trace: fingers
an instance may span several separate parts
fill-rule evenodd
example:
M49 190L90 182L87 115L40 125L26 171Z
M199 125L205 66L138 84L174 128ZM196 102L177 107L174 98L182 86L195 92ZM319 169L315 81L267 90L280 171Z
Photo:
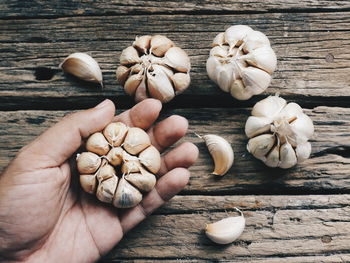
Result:
M120 121L130 126L134 127L138 127L144 129L148 129L155 121L158 117L162 107L161 101L154 99L146 99L132 107L131 109L124 112L115 117L114 121Z
M170 199L184 188L188 182L190 174L188 170L184 168L175 168L169 172L159 179L155 188L151 192L147 194L139 205L126 211L120 215L120 222L124 233L128 232L132 228L139 224L143 220L151 213Z
M166 148L170 146L176 142L180 139L186 134L188 127L188 120L183 117L176 115L172 115L149 129L148 133L151 139L151 143L161 152Z
M198 148L192 143L188 142L184 142L163 156L161 160L161 167L158 173L158 176L161 176L165 174L171 170L177 167L180 167L187 168L194 164L198 157L198 152L199 154Z
M112 121L115 113L115 105L109 100L105 100L94 108L71 114L65 117L59 122L47 130L30 144L23 148L22 152L31 153L26 155L35 158L35 162L30 161L31 163L30 168L41 168L52 167L60 165L65 161L80 147L82 139L87 137L93 133L102 130L106 125Z

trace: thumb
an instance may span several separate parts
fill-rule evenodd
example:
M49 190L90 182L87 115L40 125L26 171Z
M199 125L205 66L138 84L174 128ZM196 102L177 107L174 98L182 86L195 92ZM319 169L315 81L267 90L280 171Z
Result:
M93 133L102 130L106 125L112 121L115 113L115 107L112 101L106 99L94 108L74 113L66 116L59 122L50 128L28 145L22 149L22 153L26 152L26 156L30 156L33 161L30 166L34 169L33 165L37 168L43 168L59 166L69 158L81 145L83 138L86 138Z

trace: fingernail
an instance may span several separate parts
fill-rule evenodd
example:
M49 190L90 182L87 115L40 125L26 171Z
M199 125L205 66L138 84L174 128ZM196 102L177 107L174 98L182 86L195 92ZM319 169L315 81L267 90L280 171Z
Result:
M97 109L105 107L108 103L109 101L110 100L106 99L105 100L98 104L95 108L97 108Z

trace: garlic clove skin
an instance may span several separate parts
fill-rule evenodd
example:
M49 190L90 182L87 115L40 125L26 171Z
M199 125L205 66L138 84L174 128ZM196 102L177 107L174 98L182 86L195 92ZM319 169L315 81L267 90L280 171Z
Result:
M246 89L246 88L241 79L236 79L232 84L230 88L230 94L235 98L239 100L246 100L250 98L254 95L252 91L250 89Z
M245 127L245 133L249 139L250 138L251 138L263 133L264 133L270 130L271 124L271 119L266 117L262 117L250 116L247 120Z
M103 131L103 134L107 140L112 146L116 147L121 145L124 140L126 135L128 131L128 128L124 123L120 122L112 122L105 127Z
M106 157L109 163L114 166L120 166L123 160L123 156L124 150L120 147L114 147L116 148L112 148L108 153Z
M225 35L224 33L220 33L218 34L217 34L212 43L212 47L219 46L223 45L225 41Z
M233 77L233 68L229 65L225 65L223 66L222 66L220 71L218 73L217 79L219 87L224 91L227 92L229 92L231 85Z
M118 177L114 176L112 177L107 179L99 183L98 188L97 186L96 197L101 201L107 203L112 203L113 199L118 183Z
M237 239L243 232L245 227L245 219L242 212L241 211L237 209L241 214L241 216L231 217L226 218L211 224L208 224L205 229L205 232L208 238L212 240L214 242L218 244L227 244L231 243Z
M121 171L124 174L136 173L140 172L141 163L137 160L129 160L127 161L126 161L122 164Z
M280 163L280 156L279 147L276 145L270 152L266 157L265 164L270 167L278 167Z
M130 154L134 155L138 154L149 146L151 145L150 139L147 133L143 130L137 127L131 127L128 132L125 138L123 145L124 149Z
M174 98L175 94L173 86L165 71L164 71L159 67L153 67L154 70L151 72L147 72L147 83L149 92L152 97L157 99L164 103L168 102L169 101Z
M141 52L146 53L148 52L146 51L150 48L151 42L151 38L153 38L149 35L143 35L145 36L137 37L136 38L132 45L138 50Z
M207 134L209 135L201 136L201 137L205 142L212 157L214 161L215 165L214 172L213 170L212 174L222 176L227 173L228 170L232 167L234 159L234 155L233 150L230 144L223 138L217 135L211 134Z
M190 84L190 78L189 74L181 73L175 73L172 77L171 75L171 79L174 85L175 93L176 95L181 94L184 90L188 88Z
M77 155L77 167L78 171L82 174L91 174L97 171L101 164L101 158L97 155L94 153L88 152L84 152L82 153Z
M125 66L122 65L118 67L116 71L116 76L118 83L122 84L123 86L128 77L130 72L130 69Z
M275 136L272 134L264 134L253 138L249 140L247 146L247 150L257 158L259 159L263 159L264 160L266 154L270 151L273 146L275 142Z
M219 58L224 58L228 55L229 47L227 46L216 46L214 47L210 50L210 51L209 55L212 56L221 57Z
M143 78L135 93L135 100L137 103L143 100L148 98L146 84L145 77L143 77Z
M113 206L117 207L118 208L130 208L135 206L141 202L142 198L142 194L133 186L129 183L128 183L124 177L122 177L119 182L117 189L114 195L113 202Z
M123 65L135 64L141 62L141 60L136 49L134 47L130 46L126 48L122 51L122 52L120 56L120 64Z
M313 123L309 116L305 115L307 114L301 114L303 115L299 115L295 121L291 122L290 126L291 126L293 132L297 135L298 141L298 142L303 143L307 141L311 138L314 133L314 128Z
M219 69L221 68L221 64L218 59L218 58L214 56L210 56L207 61L206 63L206 67L207 73L210 79L216 83L217 84L218 84L218 80L217 78ZM221 88L220 85L219 87Z
M172 47L164 54L165 64L181 72L185 72L185 73L189 71L191 67L190 62L190 60L186 52L182 49L178 47Z
M245 38L245 44L243 47L244 52L251 52L258 48L260 48L266 46L270 46L270 42L266 35L259 31L251 31Z
M100 68L98 64L89 54L77 52L69 55L59 66L64 71L77 77L83 80L91 82L98 83L103 87L103 83L102 73Z
M246 38L248 34L249 34L254 31L253 30L251 27L244 25L235 25L230 27L224 32L226 42L232 47L240 45L243 43L243 39L245 39Z
M92 194L95 194L97 187L97 182L96 175L92 174L81 174L79 178L80 180L80 184L85 192Z
M310 157L311 151L311 144L308 142L302 144L298 144L295 150L298 163L300 163L306 160Z
M151 40L150 47L151 45L150 52L159 57L163 56L170 48L174 46L174 44L171 40L166 37L162 35L156 35L152 37Z
M86 149L91 152L101 155L103 155L107 154L110 148L108 143L106 139L102 133L100 132L96 132L89 137L86 143Z
M246 88L252 91L253 95L256 95L261 93L266 90L266 89L269 85L271 81L271 75L270 75L264 71L254 67L247 67L242 70L242 80Z
M115 171L112 165L106 164L99 169L96 174L96 177L99 183L103 182L103 181L116 176Z
M141 83L141 82L143 79L143 75L141 74L134 74L129 77L124 84L124 89L127 94L131 96L133 96L136 92L137 89Z
M276 96L270 96L260 101L255 104L252 110L252 116L272 118L270 119L272 119L276 117L287 104L287 103L283 98Z
M151 191L154 187L156 183L156 176L144 170L142 173L131 173L125 176L125 179L134 186L138 189L143 192L147 192Z
M263 70L270 74L272 74L275 70L277 66L277 59L275 53L270 46L264 46L253 50L252 52L245 56L241 56L240 59L244 58L247 63Z
M297 164L297 159L294 150L291 145L287 142L281 146L280 149L280 167L286 169L291 167Z
M149 147L142 151L139 155L139 159L142 165L143 164L151 173L155 174L159 171L161 164L161 157L159 152L154 146L150 145Z

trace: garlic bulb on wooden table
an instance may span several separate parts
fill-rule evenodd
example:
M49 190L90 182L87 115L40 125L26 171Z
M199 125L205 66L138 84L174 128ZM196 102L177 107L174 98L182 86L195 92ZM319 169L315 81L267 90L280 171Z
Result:
M246 100L255 95L262 93L270 84L272 78L271 75L276 68L277 62L275 53L270 46L270 41L261 31L254 31L251 27L244 25L236 25L230 27L223 33L219 33L213 41L209 57L206 64L206 67L209 78L215 82L223 91L230 92L232 96L239 100Z
M311 151L311 145L308 141L312 136L314 132L314 128L312 120L304 113L302 108L296 103L287 103L283 98L276 96L270 96L255 104L252 110L252 116L249 117L245 125L245 132L249 140L247 146L248 151L261 160L269 167L274 167L289 168L309 158Z
M138 102L149 97L155 98L165 103L173 99L178 94L187 89L190 83L190 77L189 72L191 67L189 58L185 51L175 45L171 40L164 36L160 35L149 36L145 35L136 38L132 45L124 49L120 56L120 65L116 71L116 76L119 83L124 86L125 93L135 97L135 101Z

